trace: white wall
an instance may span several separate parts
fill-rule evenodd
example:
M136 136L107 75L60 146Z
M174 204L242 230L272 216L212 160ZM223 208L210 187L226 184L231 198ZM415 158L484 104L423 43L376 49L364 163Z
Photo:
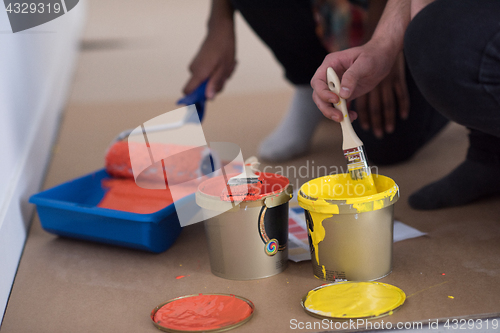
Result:
M81 1L74 9L59 18L35 28L12 34L5 7L0 3L0 321L3 316L27 234L34 207L27 203L29 196L38 191L51 155L50 151L57 132L60 115L65 103L78 51L78 43L83 27L85 12L85 4Z

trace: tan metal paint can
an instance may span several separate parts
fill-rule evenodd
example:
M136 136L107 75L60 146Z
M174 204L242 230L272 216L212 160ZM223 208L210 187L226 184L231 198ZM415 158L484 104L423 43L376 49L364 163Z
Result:
M222 192L222 188L215 191L206 191L207 187L213 187L212 180L202 183L196 195L196 201L208 218L204 222L207 238L211 270L214 275L227 279L238 280L247 280L263 278L275 275L285 270L288 263L288 203L292 196L293 190L289 180L282 176L266 173L271 182L275 179L280 179L281 185L279 189L254 200L246 200L234 205L230 202L221 200L220 195L212 195Z
M379 194L357 198L336 199L328 198L320 194L312 196L308 193L307 183L302 186L298 198L299 204L304 208L307 222L311 252L313 272L317 278L326 281L339 281L343 280L358 281L378 280L392 272L392 264L394 212L394 203L399 199L399 188L393 180L387 177L379 175L373 175ZM311 181L333 184L343 175L333 175L319 178Z

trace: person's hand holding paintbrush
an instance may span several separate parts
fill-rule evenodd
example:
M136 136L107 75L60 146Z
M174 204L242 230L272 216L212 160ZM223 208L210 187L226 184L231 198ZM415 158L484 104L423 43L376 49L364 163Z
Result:
M368 93L388 75L403 47L404 30L410 20L410 16L400 15L394 15L399 12L406 12L410 3L398 1L389 1L378 25L371 39L364 45L329 54L318 69L312 79L311 84L313 90L313 100L321 111L327 118L343 123L344 141L346 142L346 135L357 137L350 125L350 121L357 119L357 114L352 111L348 112L344 99L351 100ZM344 144L344 151L348 160L348 165L355 164L354 169L351 165L350 171L358 169L356 163L363 162L368 171L365 154L359 154L349 160L349 152ZM358 137L359 141L347 139L354 147L348 148L358 148L363 146ZM353 179L358 178L359 172L350 172ZM334 81L332 71L336 78L336 84L329 84L330 78ZM332 70L327 80L327 71L330 66ZM335 72L341 75L342 81L338 79Z
M334 104L335 108L342 112L342 121L340 121L343 135L343 149L347 162L349 174L352 180L359 184L363 186L363 195L369 195L376 194L377 190L369 167L362 142L356 134L352 126L350 118L347 109L346 102L343 98L339 98L339 102ZM329 67L327 70L327 80L328 88L334 93L339 94L339 90L341 86L339 79L333 68Z

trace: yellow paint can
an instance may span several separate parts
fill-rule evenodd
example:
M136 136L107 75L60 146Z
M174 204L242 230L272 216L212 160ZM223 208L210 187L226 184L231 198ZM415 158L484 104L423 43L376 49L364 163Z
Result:
M392 270L393 226L393 218L394 204L399 198L399 189L397 185L391 178L380 175L373 175L377 193L367 195L362 183L352 180L348 174L337 174L314 179L304 184L300 189L298 197L299 205L305 210L312 256L313 273L318 278L325 281L340 281L344 280L361 281L376 280L389 274Z

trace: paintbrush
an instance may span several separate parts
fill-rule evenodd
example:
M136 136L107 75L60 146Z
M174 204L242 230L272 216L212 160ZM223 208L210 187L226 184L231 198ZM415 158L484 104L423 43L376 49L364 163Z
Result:
M258 176L254 174L252 170L252 166L256 163L258 164L257 158L252 156L252 157L246 160L245 163L244 168L245 172L237 176L230 178L228 182L227 183L228 186L251 185L261 183Z
M220 196L223 201L231 201L234 205L233 201L241 201L246 199L244 198L250 198L260 194L263 182L259 178L252 170L252 166L258 165L259 163L256 157L253 156L245 161L244 168L245 172L237 176L231 178L227 181L226 186ZM225 179L225 175L223 171L224 177Z
M340 98L340 81L333 68L329 67L327 70L327 82L330 90L339 96L339 102L333 105L334 107L342 112L343 118L340 123L341 125L343 136L343 151L346 158L349 173L352 179L364 185L365 187L365 195L369 195L377 193L372 174L368 165L363 143L356 134L353 128L348 114L346 101L342 98Z

